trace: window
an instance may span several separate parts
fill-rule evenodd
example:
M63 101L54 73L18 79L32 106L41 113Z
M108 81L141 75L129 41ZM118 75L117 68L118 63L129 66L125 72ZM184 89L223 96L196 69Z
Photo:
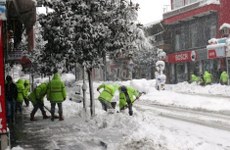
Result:
M186 66L187 64L178 63L176 66L177 76L177 81L180 82L181 82L187 79L187 67Z
M190 32L191 38L191 45L192 47L196 47L197 45L198 34L197 31L197 25L195 22L191 24Z
M172 6L173 4L173 9L176 9L181 7L185 5L184 2L184 0L174 0Z
M200 0L189 0L190 5L192 3L194 3Z
M173 0L172 7L173 5L173 9L175 9L191 4L199 1L201 0Z
M180 50L180 34L176 34L175 37L175 50L178 51Z
M211 25L210 30L210 39L216 37L216 25Z

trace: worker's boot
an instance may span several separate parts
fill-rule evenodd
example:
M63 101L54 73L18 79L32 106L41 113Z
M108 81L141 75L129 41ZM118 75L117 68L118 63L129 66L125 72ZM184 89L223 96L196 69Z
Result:
M63 115L62 113L59 113L59 120L62 121L64 120Z
M36 121L36 119L34 117L34 113L31 113L30 117L30 121Z
M43 119L48 119L50 117L46 115L46 112L41 113L43 114Z
M54 113L51 113L51 121L54 121L55 118Z

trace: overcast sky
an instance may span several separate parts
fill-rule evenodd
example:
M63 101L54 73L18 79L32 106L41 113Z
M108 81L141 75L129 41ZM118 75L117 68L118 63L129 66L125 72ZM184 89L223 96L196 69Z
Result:
M166 8L170 8L170 0L132 0L132 1L140 4L140 8L138 12L138 19L140 22L141 23L145 25L146 24L156 22L162 19L163 15L163 10L167 5L168 7ZM45 12L45 8L43 11Z
M140 4L140 9L138 13L139 14L138 19L142 24L146 24L158 21L162 19L163 11L164 6L169 5L170 5L170 0L133 0L136 2Z

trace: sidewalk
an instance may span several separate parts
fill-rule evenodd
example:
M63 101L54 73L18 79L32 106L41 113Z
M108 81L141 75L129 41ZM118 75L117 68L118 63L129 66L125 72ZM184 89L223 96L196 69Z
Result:
M30 150L30 149L37 150L45 149L47 138L48 138L45 133L44 135L38 134L40 133L35 131L43 128L42 126L38 127L34 126L34 122L31 122L29 117L30 111L30 109L26 107L23 106L23 114L21 115L16 115L15 124L11 128L10 133L11 131L11 148L18 146L22 147L23 149ZM42 118L42 116L38 116L40 117L37 117L39 121L43 121ZM33 130L33 132L28 132L28 130Z

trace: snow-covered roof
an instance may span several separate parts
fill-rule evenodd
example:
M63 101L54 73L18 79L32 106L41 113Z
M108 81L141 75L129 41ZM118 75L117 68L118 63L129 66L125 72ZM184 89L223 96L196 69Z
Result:
M217 48L226 46L226 43L217 43L219 44L207 45L207 49L216 49Z
M157 20L152 22L150 22L146 24L144 24L145 27L149 27L153 25L161 23L162 19L161 20Z
M209 44L213 43L217 43L219 41L215 38L213 38L209 40L208 41Z
M224 28L229 28L230 30L230 24L226 23L223 23L220 27L219 31L220 30L222 30Z
M203 5L217 4L220 4L220 0L203 0L203 2L202 0L200 4Z

